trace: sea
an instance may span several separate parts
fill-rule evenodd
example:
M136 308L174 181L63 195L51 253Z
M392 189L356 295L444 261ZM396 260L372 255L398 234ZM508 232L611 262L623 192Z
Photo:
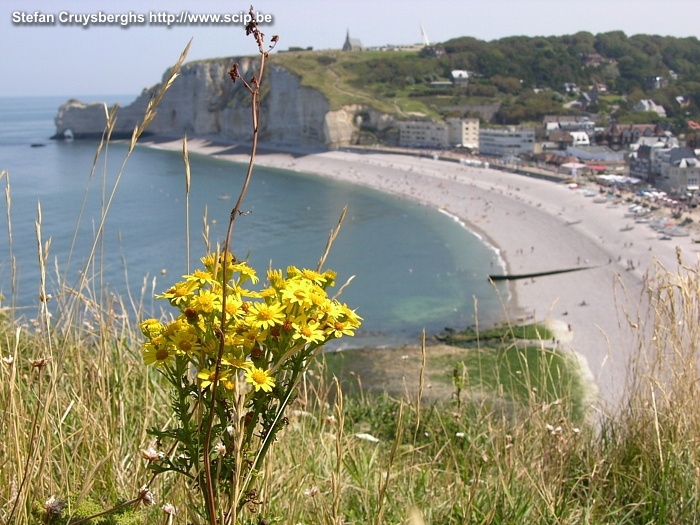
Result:
M2 306L14 306L19 315L36 318L39 307L40 278L37 230L40 234L47 266L46 291L54 297L66 292L60 283L77 283L83 273L90 289L118 297L127 305L127 316L160 315L169 305L152 297L187 273L187 221L184 166L180 153L138 146L121 170L128 149L117 141L104 147L93 170L98 142L81 140L69 142L50 140L55 131L53 120L65 97L0 98L0 169L7 172L0 180L0 292L4 297ZM236 219L232 249L239 258L246 257L264 278L266 268L306 267L315 268L344 206L349 211L325 265L338 273L338 286L352 278L340 297L365 320L355 337L336 341L335 349L365 346L379 347L418 343L424 328L429 337L446 329L491 324L502 318L507 288L490 285L486 276L501 264L498 252L454 218L431 207L358 186L292 171L256 167L243 208L247 212ZM245 176L245 165L191 154L191 185L189 199L190 269L195 269L206 250L205 232L212 246L223 241L230 213ZM126 96L76 96L79 100L127 104L136 97ZM94 250L96 263L86 270L85 265ZM107 206L102 235L95 242Z

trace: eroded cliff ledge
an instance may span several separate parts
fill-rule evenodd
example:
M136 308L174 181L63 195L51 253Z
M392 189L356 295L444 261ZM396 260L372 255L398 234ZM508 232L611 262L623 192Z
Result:
M193 62L183 65L180 75L166 94L157 111L157 115L146 131L151 135L174 136L209 136L232 141L249 141L251 136L250 95L241 82L232 83L228 72L234 62L238 62L244 78L249 78L256 63L252 58L226 58ZM262 121L260 127L260 139L266 142L295 146L335 148L350 144L359 124L358 114L377 111L361 106L349 106L330 112L328 101L319 91L301 85L299 78L282 67L270 64L267 69L262 98ZM54 138L64 138L68 131L76 138L98 138L102 135L106 122L105 106L100 103L87 104L77 100L70 100L61 106L55 119L56 131ZM146 89L130 104L117 110L117 121L113 133L114 138L130 137L135 125L142 119L149 100L158 92L160 84Z

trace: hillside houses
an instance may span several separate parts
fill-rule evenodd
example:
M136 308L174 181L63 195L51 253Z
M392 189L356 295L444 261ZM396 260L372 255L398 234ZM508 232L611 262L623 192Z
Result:
M595 129L595 122L587 116L566 116L548 115L544 117L543 124L547 133L557 130L572 131L582 131L588 133L592 133Z
M666 118L666 111L664 107L656 103L650 99L642 99L632 108L636 111L653 112L661 117Z

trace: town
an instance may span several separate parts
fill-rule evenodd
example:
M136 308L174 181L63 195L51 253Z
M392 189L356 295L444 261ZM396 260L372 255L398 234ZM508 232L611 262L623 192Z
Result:
M463 162L489 162L494 166L507 166L533 174L550 172L562 176L613 174L628 176L628 180L650 185L681 200L696 196L699 189L700 171L698 130L696 99L700 93L680 94L684 87L697 90L697 83L683 83L680 74L657 61L653 75L629 70L629 57L613 58L592 51L606 47L615 57L633 40L616 31L620 34L592 35L586 33L561 38L519 39L520 46L550 47L549 54L558 47L578 48L579 69L587 73L577 79L591 80L590 84L580 85L572 79L556 84L543 77L541 86L525 87L533 82L502 74L493 76L494 70L449 69L449 78L427 75L423 81L400 79L409 97L432 97L433 108L440 98L463 103L438 106L438 115L407 113L393 120L393 133L377 133L377 126L364 126L360 115L360 132L355 135L355 145L393 147L461 158ZM345 53L387 53L387 61L403 52L416 54L424 60L459 62L460 42L432 45L421 27L422 43L409 46L389 45L377 48L366 48L348 31L342 49ZM524 99L528 94L558 99L560 112L540 111L539 120L531 113L507 120L503 107L512 97L499 97L501 91ZM490 104L473 104L471 100L489 90L494 96ZM465 37L464 47L470 46L492 54L486 43L471 42ZM501 61L502 69L518 71L516 58L512 62ZM624 69L636 82L621 77ZM606 40L618 39L618 50ZM694 70L688 74L692 81L698 73ZM654 100L659 95L668 107ZM637 39L660 39L637 35ZM499 125L498 120L512 121ZM666 44L657 42L660 50Z

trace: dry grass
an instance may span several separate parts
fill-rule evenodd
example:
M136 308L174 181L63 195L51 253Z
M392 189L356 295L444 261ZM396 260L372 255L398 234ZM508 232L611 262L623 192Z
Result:
M651 339L641 339L628 389L629 398L618 414L598 425L574 420L567 402L546 402L535 396L515 408L496 397L466 399L459 408L449 397L427 401L420 395L421 372L405 379L412 387L410 395L394 398L380 393L345 395L322 367L306 375L285 431L281 432L265 467L259 515L286 523L410 523L462 523L692 523L698 511L698 361L698 267L682 267L674 273L659 267L647 283L649 309L633 321L636 333L652 333ZM7 316L0 325L2 356L0 399L3 412L0 434L0 517L4 523L38 523L34 510L52 496L71 501L63 516L89 505L106 507L134 496L149 477L139 451L148 445L147 427L168 425L167 401L162 382L141 364L138 339L127 320L84 310L91 318L112 319L93 331L81 323L59 336L45 330L22 327ZM174 523L197 522L188 508L192 496L177 479L164 477L152 485L159 504L171 502L179 509ZM165 522L166 515L154 508L143 523ZM44 357L50 348L57 357L44 363L30 361Z

